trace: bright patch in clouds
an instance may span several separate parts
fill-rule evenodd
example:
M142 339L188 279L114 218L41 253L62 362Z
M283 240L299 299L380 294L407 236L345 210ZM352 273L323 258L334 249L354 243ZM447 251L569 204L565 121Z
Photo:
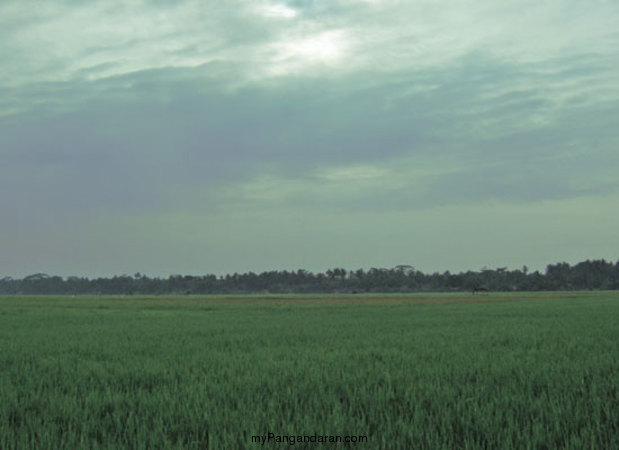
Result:
M312 66L323 65L333 66L341 62L344 58L347 52L349 44L347 34L344 30L330 30L311 35L293 39L285 39L271 45L275 55L272 73L276 75L283 75L296 72Z
M259 15L271 18L282 19L290 19L294 18L298 16L298 12L294 9L286 5L280 4L274 4L270 5L266 5L262 6L257 9Z

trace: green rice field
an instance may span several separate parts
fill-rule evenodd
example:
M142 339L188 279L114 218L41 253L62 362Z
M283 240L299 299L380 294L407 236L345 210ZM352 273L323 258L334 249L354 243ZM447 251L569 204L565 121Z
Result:
M555 292L551 293L395 295L375 296L117 297L0 297L0 449L220 449L299 448L434 449L619 449L619 292Z

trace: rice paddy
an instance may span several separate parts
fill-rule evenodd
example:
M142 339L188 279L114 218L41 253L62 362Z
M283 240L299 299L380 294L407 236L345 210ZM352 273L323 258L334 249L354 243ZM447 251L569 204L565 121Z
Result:
M552 293L502 294L458 295L323 296L219 297L0 297L0 449L122 448L223 449L284 447L309 448L426 449L443 448L574 448L619 449L619 292L558 292Z

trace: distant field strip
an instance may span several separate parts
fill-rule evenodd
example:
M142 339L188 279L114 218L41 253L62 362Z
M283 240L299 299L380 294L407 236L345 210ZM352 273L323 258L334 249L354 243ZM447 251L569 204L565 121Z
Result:
M573 292L452 294L311 296L101 297L0 297L0 449L125 448L223 449L228 448L263 448L252 436L280 436L286 448L295 439L297 448L366 448L370 449L499 448L619 448L619 292ZM318 440L320 436L367 436L367 443L336 444Z

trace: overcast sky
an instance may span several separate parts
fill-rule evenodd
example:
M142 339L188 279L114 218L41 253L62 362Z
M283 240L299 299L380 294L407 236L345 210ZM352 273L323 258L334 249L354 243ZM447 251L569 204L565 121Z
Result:
M619 3L608 0L439 0L141 1L42 1L2 0L0 12L0 277L37 273L96 276L140 272L156 276L293 269L366 268L409 264L424 272L502 267L543 269L547 263L603 258L616 262L619 251Z

